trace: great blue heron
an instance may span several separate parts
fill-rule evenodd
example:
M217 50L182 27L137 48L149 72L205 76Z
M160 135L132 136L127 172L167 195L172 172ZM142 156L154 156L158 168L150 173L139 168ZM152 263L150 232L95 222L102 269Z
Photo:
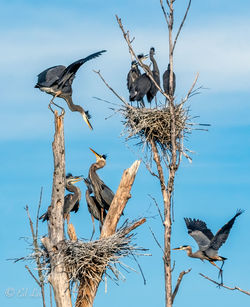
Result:
M101 207L102 208L101 213L101 222L103 222L103 218L104 210L109 210L110 205L114 197L114 193L113 192L100 178L97 174L96 171L99 169L103 168L106 164L106 157L105 155L101 155L97 153L92 149L90 148L91 151L95 154L96 158L96 162L91 165L90 167L88 176L91 184L93 188L94 195L97 201Z
M155 48L152 47L150 50L150 59L153 65L152 75L154 79L158 86L160 86L160 74L158 66L156 61L154 57L155 53ZM151 102L156 95L158 91L158 90L155 84L154 84L151 79L151 87L148 93L147 94L147 99L150 104Z
M141 73L138 66L138 62L135 60L134 59L131 63L131 68L127 76L127 87L129 91L130 96L129 97L130 101L134 101L133 100L132 96L133 98L136 94L135 89L135 82L137 78L141 76ZM140 54L137 57L141 62L147 59L148 55ZM141 106L144 107L145 107L145 105L142 98L142 100L140 102Z
M134 90L135 88L133 95L130 95L130 100L133 101L141 101L146 94L147 98L147 99L150 104L151 102L155 96L158 90L146 73L144 73L137 78L134 83ZM155 50L153 47L150 50L150 59L153 65L153 69L151 72L150 67L144 64L144 68L150 73L158 85L160 85L160 81L159 72L158 66L154 58Z
M222 274L222 269L224 262L227 258L218 255L218 251L221 246L225 243L228 237L230 231L234 223L236 218L244 212L243 210L238 210L232 219L231 219L217 232L215 236L213 234L209 228L208 230L206 223L198 219L184 218L188 230L188 234L193 237L199 246L199 250L193 253L191 246L187 245L182 246L174 249L175 250L186 250L188 256L194 258L198 258L203 261L205 260L209 261L212 265L216 266L220 271L219 275L221 276L221 283L223 283ZM222 265L220 269L215 263L215 261L222 261Z
M174 95L176 86L176 77L174 71L173 74L173 90L172 88L173 92L171 94L170 91L170 64L168 64L168 67L166 71L164 72L163 77L163 88L166 94L170 95L170 94Z
M69 216L70 212L77 212L79 208L79 204L81 197L81 193L80 189L76 186L74 186L75 183L80 181L84 179L80 176L72 176L72 174L68 174L66 177L66 183L65 187L67 191L72 192L72 193L67 194L64 198L63 218L66 219L67 217L67 222L69 222ZM49 216L48 211L42 215L39 219L42 219L42 222L49 220Z
M90 181L86 178L84 178L84 181L87 187L87 189L85 193L86 201L88 209L89 213L90 211L93 227L93 229L90 241L93 237L95 232L95 224L94 219L98 220L100 223L100 232L102 227L103 222L101 219L101 214L102 208L96 199L95 196L91 195L93 193L93 189ZM106 212L104 209L103 211L103 220L104 220L106 216Z
M67 67L60 65L55 66L47 69L42 72L38 75L38 81L34 88L40 88L40 90L52 95L53 97L49 105L52 103L55 97L59 97L64 99L67 103L70 110L80 112L85 122L86 122L90 129L93 129L89 121L90 116L82 107L73 103L72 96L72 83L75 77L75 75L79 68L86 62L99 56L107 50L103 50L98 52L97 52L90 55L85 58L76 61L71 64Z

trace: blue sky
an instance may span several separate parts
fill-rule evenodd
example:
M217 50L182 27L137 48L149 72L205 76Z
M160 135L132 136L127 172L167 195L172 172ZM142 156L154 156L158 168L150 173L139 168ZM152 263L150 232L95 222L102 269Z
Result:
M37 286L25 270L24 263L14 264L6 259L26 255L29 251L24 241L18 238L30 236L24 207L28 203L32 215L35 216L41 185L43 190L42 212L50 204L53 163L51 144L53 137L53 116L47 107L50 97L34 88L37 74L48 67L59 64L66 65L95 51L107 49L107 53L85 65L78 71L73 87L73 100L91 112L94 132L89 131L79 115L66 110L65 123L66 171L86 175L94 157L88 148L92 147L98 152L108 154L107 166L100 172L100 176L115 191L119 183L123 170L131 165L138 155L138 149L124 142L124 138L120 136L122 130L121 117L117 114L108 120L104 119L113 114L109 104L95 100L93 95L120 104L91 70L100 69L105 78L121 95L127 99L126 76L130 66L130 57L124 40L115 20L115 13L119 16L135 38L134 47L137 53L147 52L151 46L155 47L157 60L162 74L166 68L168 61L167 29L158 0L110 1L0 1L1 68L1 115L0 156L2 161L0 183L2 188L0 199L2 214L0 237L2 244L1 262L0 299L1 306L33 306L42 303L35 297ZM234 1L194 1L176 49L175 70L177 78L176 96L178 101L186 94L197 72L201 74L198 83L206 88L201 94L192 98L189 103L192 115L201 117L197 121L212 124L208 132L195 131L189 138L186 145L194 151L192 165L184 160L177 175L174 200L175 220L173 226L172 247L190 243L196 249L196 244L188 234L182 217L203 218L214 233L233 216L238 207L247 211L237 220L227 242L220 250L220 254L228 258L224 268L224 282L232 286L237 285L245 290L250 289L248 259L250 255L249 238L249 205L250 107L249 100L250 60L249 22L250 6L248 1L241 1L240 5ZM119 287L109 280L107 295L102 284L96 299L96 306L163 306L164 290L162 256L150 233L149 226L153 229L159 240L163 242L163 232L156 208L148 196L149 192L161 204L159 184L141 164L124 216L131 219L144 216L148 217L147 223L137 230L136 244L149 249L153 256L139 258L147 281L146 287L138 273L126 273L126 282L121 281ZM249 298L242 294L217 288L199 276L200 272L217 279L217 271L210 264L186 257L185 252L172 252L172 258L176 263L173 275L174 284L181 270L191 268L191 273L185 276L175 303L178 307L192 299L192 306L210 306L212 296L215 306L225 305L232 307L236 305L247 306ZM79 237L89 238L91 234L91 221L84 198L85 186L80 182L83 196L79 213L71 217ZM183 1L176 1L176 24L184 13ZM40 235L46 234L46 224L40 224ZM136 264L129 260L123 261L136 268ZM6 291L13 294L10 298L6 296Z

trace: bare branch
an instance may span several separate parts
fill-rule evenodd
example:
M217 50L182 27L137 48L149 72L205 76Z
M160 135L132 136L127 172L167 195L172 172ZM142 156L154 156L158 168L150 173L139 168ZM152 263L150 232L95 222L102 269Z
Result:
M179 275L174 291L172 295L172 302L173 304L176 295L179 289L179 287L181 283L183 276L187 274L191 271L191 268L185 271L182 271Z
M172 54L174 52L175 46L180 33L183 26L185 22L191 3L191 0L189 0L189 3L184 16L179 28L176 36L174 42L172 50Z
M92 70L97 74L98 74L101 79L108 88L112 91L114 95L126 105L128 105L128 104L123 97L120 96L114 89L109 86L109 85L105 80L101 74L100 71L98 71Z
M190 89L185 97L181 102L179 105L181 107L189 98L193 91L195 85L198 79L199 75L199 73L197 73L192 85Z
M149 194L148 194L154 202L158 210L159 214L160 217L163 225L164 225L164 220L161 212L157 202L156 203L156 199Z
M250 291L247 291L240 288L236 286L234 287L230 287L223 284L221 284L215 281L201 273L199 273L201 276L215 284L220 287L223 287L229 290L233 290L231 291L237 290L249 296L250 296Z
M169 22L167 14L165 8L163 4L163 2L164 1L160 0L160 3L164 16L167 23L168 25L169 23Z
M162 251L164 255L164 251L162 247L156 237L154 233L151 228L150 226L149 228L154 239L161 250L162 250Z
M25 267L36 282L40 288L41 287L42 287L39 281L38 280L31 271L27 265Z
M41 186L40 195L39 202L37 211L36 224L36 231L35 233L37 239L38 236L38 231L39 215L41 214L39 214L42 201L43 186L42 188Z

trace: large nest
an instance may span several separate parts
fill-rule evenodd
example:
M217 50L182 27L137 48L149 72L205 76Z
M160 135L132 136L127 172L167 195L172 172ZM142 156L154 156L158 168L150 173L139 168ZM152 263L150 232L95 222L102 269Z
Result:
M76 283L79 281L83 281L89 283L90 281L95 282L99 281L102 272L106 272L109 268L113 274L112 278L109 273L107 276L111 277L114 281L118 281L123 274L118 270L117 265L128 269L129 267L121 262L121 258L128 256L132 256L134 260L136 260L135 256L145 255L146 250L132 243L135 234L128 234L127 229L130 225L126 222L124 226L113 235L107 238L103 238L99 240L87 242L80 240L74 241L66 240L59 243L56 253L60 253L60 258L64 263L69 279L72 283ZM16 261L29 261L36 262L38 256L41 263L41 267L46 281L50 271L50 261L48 251L41 246L38 250L33 250L31 254L22 258L14 259Z
M75 242L69 241L65 241L61 252L63 254L65 266L70 280L74 282L80 280L88 283L90 280L94 281L98 281L100 276L100 272L104 272L109 268L113 273L116 280L119 280L120 272L117 268L116 264L121 264L121 258L128 256L146 255L142 253L146 251L146 250L131 243L131 241L134 236L133 234L127 235L125 229L127 228L123 228L110 237L90 242L84 242L80 240Z
M124 123L127 140L132 139L140 139L139 144L145 144L151 147L152 141L162 149L163 153L166 153L171 150L171 119L170 108L168 107L148 109L149 108L138 108L128 105L127 105L120 110L123 115L125 119ZM174 106L175 122L176 131L175 132L175 137L178 149L178 150L182 151L182 141L184 136L191 131L191 127L189 123L190 117L189 119L188 110L181 105Z

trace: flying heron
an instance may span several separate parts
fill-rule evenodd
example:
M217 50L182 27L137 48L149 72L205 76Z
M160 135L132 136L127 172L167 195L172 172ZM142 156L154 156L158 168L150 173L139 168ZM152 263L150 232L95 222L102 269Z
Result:
M137 78L134 83L134 93L130 94L130 101L141 101L146 94L147 98L147 99L150 104L151 102L155 96L158 90L146 73L144 73ZM150 73L158 85L160 85L160 81L159 72L158 66L154 58L155 50L153 47L150 50L150 59L153 65L153 69L152 72L148 66L144 64L143 67Z
M70 212L77 212L79 208L79 204L81 197L81 193L80 189L76 186L74 186L75 183L80 181L84 179L80 176L72 176L72 174L68 174L66 177L66 183L65 187L67 191L72 192L72 193L67 194L64 198L63 218L66 219L67 217L67 221L69 224L69 216ZM49 220L49 215L48 211L42 215L39 219L42 219L42 222Z
M90 211L93 227L93 229L90 241L93 237L95 232L95 224L94 219L98 220L100 223L100 232L103 224L103 220L102 222L101 217L102 208L95 198L95 196L91 195L93 193L93 189L90 181L86 178L84 178L84 181L87 187L87 189L85 193L86 201L88 209L89 213ZM104 209L103 211L103 218L104 220L106 216L106 212Z
M60 65L54 66L47 69L42 72L38 75L38 81L34 88L40 88L40 90L52 95L53 97L50 102L49 106L53 103L54 98L58 97L63 98L66 102L70 110L80 112L85 122L86 122L90 129L93 129L89 121L90 117L87 111L85 111L81 106L73 104L72 95L72 83L75 77L75 75L79 68L86 62L99 56L107 50L101 50L86 57L82 59L76 61L71 64L67 67Z
M224 262L227 258L218 255L218 251L221 246L225 243L236 218L244 212L243 210L238 210L232 219L231 219L217 232L215 236L213 234L209 228L208 230L206 223L198 219L184 218L188 230L188 234L193 237L199 246L199 250L193 253L190 245L184 245L172 250L186 250L188 256L193 258L197 258L203 261L205 260L209 261L212 265L216 266L220 270L219 275L221 278L221 284L223 284L222 269ZM222 265L221 268L216 265L214 261L222 261Z
M170 93L170 64L168 64L168 67L166 71L164 72L163 77L163 88L166 94L170 95L170 94L174 95L176 86L176 77L174 71L173 74L173 87L172 91L174 92Z
M108 211L111 203L114 197L114 193L113 192L100 178L97 174L96 171L99 169L103 168L106 164L106 155L101 155L97 153L92 149L90 148L91 151L95 154L96 158L96 162L91 165L89 169L89 173L88 176L93 189L93 192L96 200L100 206L101 208L101 224L103 221L104 213L104 209Z
M135 90L135 82L137 78L141 76L141 73L138 66L138 62L135 60L134 59L131 63L131 68L127 76L127 87L129 91L130 96L129 97L130 101L133 101L132 98L133 97L136 95ZM148 58L148 55L140 54L137 57L141 62ZM140 100L140 105L143 107L145 107L145 105L142 98L141 102Z

